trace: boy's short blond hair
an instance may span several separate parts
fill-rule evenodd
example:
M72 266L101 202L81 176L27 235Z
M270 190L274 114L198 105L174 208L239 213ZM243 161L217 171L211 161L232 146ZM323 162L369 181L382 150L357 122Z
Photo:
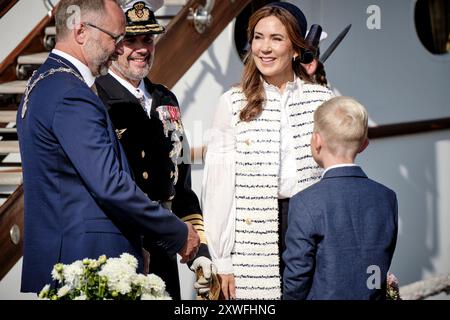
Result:
M364 106L353 98L344 96L340 96L328 100L318 107L314 114L314 132L318 132L325 141L330 151L337 156L352 156L356 155L367 137L368 129L368 114Z

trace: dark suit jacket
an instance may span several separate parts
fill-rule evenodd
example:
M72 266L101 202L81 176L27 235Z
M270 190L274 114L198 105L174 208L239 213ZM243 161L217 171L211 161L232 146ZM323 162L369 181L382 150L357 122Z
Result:
M138 186L153 200L164 202L172 199L172 211L180 218L193 224L203 242L199 250L199 255L210 257L205 241L203 223L199 201L191 186L191 173L189 145L184 133L178 101L173 93L161 84L155 84L145 77L144 82L147 90L152 96L151 112L149 117L137 98L133 95L112 76L108 74L97 79L96 84L99 96L106 105L114 127L119 134L121 144L124 149ZM154 246L153 241L145 241L146 248L150 253L150 272L154 273L163 278L166 283L167 290L173 299L180 299L180 291L176 258ZM179 155L175 147L173 133L181 142L182 148ZM174 113L163 112L169 106Z
M87 85L75 76L65 72L57 72L38 82L29 96L28 108L23 120L21 116L23 100L19 108L17 122L23 168L25 213L25 226L22 280L22 292L37 292L47 283L51 282L50 274L54 263L67 263L87 257L96 258L101 255L114 256L127 252L137 257L142 267L141 247L143 235L151 235L158 238L159 244L173 254L179 251L186 241L187 231L185 224L169 211L149 199L134 183L123 150L118 142L105 106ZM68 66L78 72L70 62L51 53L33 79L51 69ZM62 64L51 58L59 59Z
M283 282L284 288L283 299L381 299L385 297L386 276L392 260L397 238L397 202L395 192L368 178L359 166L336 168L327 171L322 180L294 196L290 202L288 228L286 238L286 250L283 255L286 266Z

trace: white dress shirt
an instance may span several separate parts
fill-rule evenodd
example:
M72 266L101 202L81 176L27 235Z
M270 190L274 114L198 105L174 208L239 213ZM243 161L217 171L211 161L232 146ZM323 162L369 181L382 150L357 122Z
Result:
M345 167L358 166L357 164L351 163L347 163L345 164L339 164L331 166L327 168L323 171L321 179L322 178L323 178L326 172L332 169L336 168Z

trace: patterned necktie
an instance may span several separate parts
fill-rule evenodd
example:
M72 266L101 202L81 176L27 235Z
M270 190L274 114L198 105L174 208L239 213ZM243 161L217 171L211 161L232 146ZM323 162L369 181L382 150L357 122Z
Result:
M96 95L98 96L98 92L96 87L95 82L94 83L90 88L95 94Z

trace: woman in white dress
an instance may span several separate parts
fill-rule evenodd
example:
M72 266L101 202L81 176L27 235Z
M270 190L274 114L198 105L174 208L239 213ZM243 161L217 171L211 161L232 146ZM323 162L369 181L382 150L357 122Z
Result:
M313 112L323 102L333 96L328 88L314 84L301 64L312 62L301 59L307 47L304 40L307 27L306 19L298 7L289 3L275 2L260 9L250 16L248 34L251 50L248 55L239 86L233 87L221 96L216 111L206 154L202 195L205 229L211 255L221 279L222 293L226 299L280 299L282 267L281 255L284 234L286 230L288 203L290 197L320 179L321 170L311 156L310 141L313 125Z

